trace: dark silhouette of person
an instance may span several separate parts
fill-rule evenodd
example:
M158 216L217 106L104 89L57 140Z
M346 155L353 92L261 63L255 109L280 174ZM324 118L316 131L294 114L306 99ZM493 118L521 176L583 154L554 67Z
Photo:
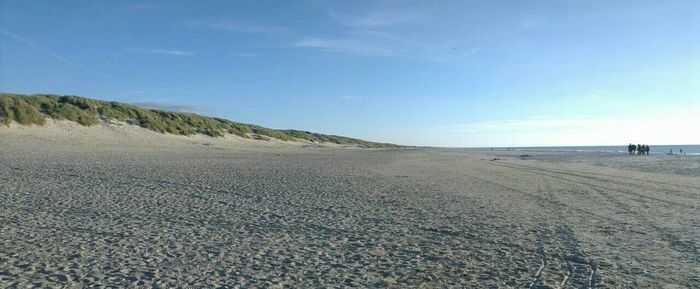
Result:
M630 143L628 146L628 154L632 155L633 153L634 155L635 147L634 145Z
M649 155L650 149L649 145L646 145L646 146L645 150L647 155Z
M637 154L640 155L641 155L642 151L643 151L643 147L639 144L637 144Z

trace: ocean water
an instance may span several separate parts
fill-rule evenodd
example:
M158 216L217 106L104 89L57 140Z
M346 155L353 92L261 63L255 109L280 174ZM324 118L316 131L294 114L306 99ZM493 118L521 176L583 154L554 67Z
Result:
M493 148L493 150L504 151L504 150L525 151L550 152L580 152L603 153L627 153L627 145L621 145L619 146L563 146L541 147L524 147L502 148ZM684 153L689 154L700 155L700 145L650 145L650 153L655 154L666 154L672 151L675 154L680 153L681 148ZM481 148L486 149L490 150L490 148Z

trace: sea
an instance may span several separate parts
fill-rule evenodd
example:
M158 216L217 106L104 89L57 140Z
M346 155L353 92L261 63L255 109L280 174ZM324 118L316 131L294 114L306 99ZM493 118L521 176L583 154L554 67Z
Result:
M601 153L627 153L627 145L622 145L618 146L560 146L538 147L518 147L506 148L502 147L494 148L492 150L505 151L509 150L514 151L552 152L578 152ZM681 151L686 154L700 155L700 145L649 145L651 154L669 154L667 153L679 154ZM492 148L479 148L489 150Z

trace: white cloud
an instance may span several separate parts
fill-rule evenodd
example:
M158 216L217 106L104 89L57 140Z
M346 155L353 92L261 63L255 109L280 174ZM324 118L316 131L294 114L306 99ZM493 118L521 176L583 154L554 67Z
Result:
M581 118L569 118L567 119L534 119L512 120L485 122L479 122L463 126L462 129L466 131L472 131L476 132L483 131L504 131L527 130L556 129L581 127L590 125L596 122L596 120Z
M466 50L460 49L455 49L455 47L443 44L428 43L414 40L395 34L381 31L371 30L354 30L340 37L332 38L310 37L304 38L292 44L292 46L296 47L325 50L334 52L367 56L401 58L428 61L450 61L464 59L479 51L477 48L470 48Z
M320 49L330 51L344 53L371 56L390 56L394 53L390 49L382 47L372 47L372 45L356 39L334 39L312 38L305 38L294 43L293 46L300 47Z
M129 3L131 4L127 4L120 8L116 9L117 11L126 12L146 12L155 10L166 7L163 5L158 5L151 3Z
M362 98L362 96L346 95L343 95L339 96L339 99L343 100L360 99Z
M176 49L153 49L131 48L127 49L130 51L145 53L162 54L164 54L178 56L186 56L195 54L195 52L193 51L188 51Z
M243 22L235 20L225 19L218 19L209 18L205 19L197 20L188 23L189 26L196 27L202 27L218 29L239 33L256 34L282 33L286 30L282 27L276 26L269 26L259 25L248 23Z
M149 51L152 53L158 53L163 54L176 55L180 56L191 55L195 53L191 51L178 50L158 49L153 49Z
M700 107L679 111L668 111L645 115L625 116L588 117L507 120L503 121L479 122L450 128L448 134L455 136L462 136L456 138L475 146L530 146L553 145L604 145L625 144L630 142L637 143L662 144L695 144L700 143L700 134L695 133L700 122Z
M259 53L243 52L233 52L232 51L231 56L238 57L253 57L259 56L263 55Z
M108 78L107 75L92 69L86 66L73 61L65 57L60 55L53 51L43 47L37 44L31 40L9 32L0 29L0 34L7 37L11 39L22 43L36 50L46 54L60 61L69 65L90 73L96 76L103 78Z
M330 12L332 18L342 25L351 27L362 28L375 28L396 25L413 21L416 18L414 14L391 11L380 12L378 11L373 11L361 16L342 15Z

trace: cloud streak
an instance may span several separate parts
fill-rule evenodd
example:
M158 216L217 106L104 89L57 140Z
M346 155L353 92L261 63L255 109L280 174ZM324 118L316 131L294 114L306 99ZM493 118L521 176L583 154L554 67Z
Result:
M167 54L181 56L191 55L195 53L191 51L176 50L158 49L153 49L149 51L152 53Z
M552 129L568 129L584 127L596 124L601 121L598 119L576 118L564 118L562 119L532 119L510 120L486 122L479 122L462 126L461 129L465 131L475 132L482 131L516 131L529 130Z
M353 31L341 37L335 38L309 37L303 38L291 44L294 47L320 50L341 53L365 56L380 57L402 58L426 61L435 61L437 62L467 59L480 50L477 48L473 48L456 50L452 47L444 44L440 45L432 43L425 43L391 33L373 30L362 30L358 31Z
M253 34L266 34L281 33L285 31L286 29L282 27L274 26L268 26L258 25L236 21L237 20L207 18L207 19L196 20L189 23L188 22L188 26L195 27L201 27L217 29L238 33Z
M193 51L188 51L176 49L153 49L133 48L126 49L135 52L146 53L159 54L163 54L177 56L187 56L195 54L195 52Z
M293 46L298 47L319 49L328 51L369 56L391 56L394 54L390 49L382 47L373 47L372 44L364 42L360 40L352 39L335 39L313 38L304 38L294 43Z
M362 16L355 16L338 14L331 11L330 16L338 23L345 26L359 28L375 28L391 26L400 24L410 22L416 19L415 15L409 13L387 12L372 11Z
M263 55L259 53L245 52L233 52L232 51L231 56L238 57L255 57Z
M468 136L478 140L483 144L487 144L493 139L492 145L512 146L563 145L602 145L625 144L630 142L639 143L664 144L679 144L700 143L700 136L691 132L696 130L695 125L700 122L700 106L683 111L665 112L633 116L579 117L511 120L484 122L478 122L454 127L449 130L451 134Z
M129 3L131 4L127 4L120 8L116 9L116 11L125 12L146 12L156 10L164 7L166 7L162 5L158 5L151 3Z
M57 60L74 67L94 75L101 78L110 78L105 74L97 71L84 65L78 63L58 54L51 50L43 47L37 44L33 41L10 32L2 30L0 30L0 34L6 37L16 41L24 44L35 50L39 51Z
M351 28L344 36L332 37L320 37L308 36L300 39L293 43L292 46L302 48L316 49L333 52L366 56L395 57L405 57L411 55L415 55L417 51L421 49L419 44L402 37L389 33L377 30L378 29L403 23L409 22L414 20L414 15L407 13L372 11L364 15L359 16L335 13L329 10L329 16L339 24L346 27Z
M361 99L362 97L363 96L346 95L343 95L339 96L339 99L344 101L348 101L354 99Z

